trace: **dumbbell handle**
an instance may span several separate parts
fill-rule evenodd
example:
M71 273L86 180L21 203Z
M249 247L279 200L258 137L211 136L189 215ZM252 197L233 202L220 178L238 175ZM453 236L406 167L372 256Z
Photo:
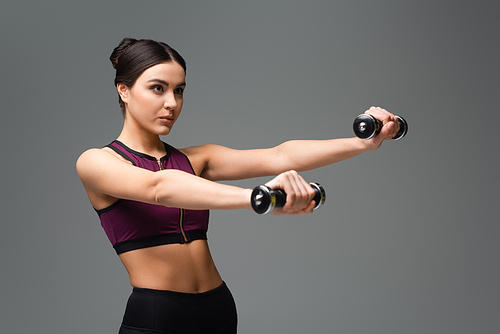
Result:
M269 186L261 185L255 188L254 187L251 197L251 203L254 210L256 212L259 214L267 214L273 211L275 207L283 207L286 202L286 193L281 189L271 189ZM315 193L314 200L316 204L314 209L316 209L323 205L326 200L326 193L323 187L317 183L310 183L310 186L314 189Z
M359 138L366 139L370 139L376 136L380 131L383 125L381 121L377 119L373 116L369 114L360 114L355 120L353 124L353 129L355 133ZM398 120L399 126L399 130L393 138L395 140L400 139L405 136L408 130L408 124L404 118L400 116L396 116Z

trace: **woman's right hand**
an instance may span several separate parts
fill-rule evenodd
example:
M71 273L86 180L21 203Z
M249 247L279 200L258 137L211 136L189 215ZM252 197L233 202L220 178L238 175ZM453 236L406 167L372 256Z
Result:
M272 189L282 189L287 194L285 205L281 208L275 208L271 213L275 215L293 215L308 214L312 213L315 206L315 202L313 199L315 195L314 190L296 171L292 170L280 174L266 184L266 185Z

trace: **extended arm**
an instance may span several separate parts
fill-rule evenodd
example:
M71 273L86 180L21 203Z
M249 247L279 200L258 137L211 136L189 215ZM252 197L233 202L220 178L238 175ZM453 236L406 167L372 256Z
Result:
M203 161L197 166L202 166L199 170L199 175L210 180L231 180L273 175L289 170L306 171L351 158L361 153L376 149L386 140L393 138L398 130L398 123L395 116L380 108L371 108L368 112L382 121L384 125L379 135L369 140L360 139L356 137L324 140L291 140L270 149L242 150L237 150L215 145L205 145L182 150L195 161Z
M83 153L77 161L77 170L91 202L96 209L107 207L118 199L125 199L166 206L197 210L206 209L252 209L250 199L252 190L221 184L178 170L170 169L154 172L133 166L117 158L113 154L102 149L92 149ZM296 214L311 213L314 206L313 196L314 192L304 179L294 171L288 171L279 175L268 183L272 187L283 189L290 195L285 206L281 209L276 210L276 214Z
M118 159L110 153L100 149L92 149L83 153L77 161L77 171L93 205L104 197L133 200L153 204L159 204L170 207L179 207L189 209L229 209L244 208L251 209L250 202L250 196L251 190L215 183L179 170L165 170L154 172L135 167Z
M340 139L320 140L291 140L272 148L266 149L238 150L216 145L205 145L182 150L193 160L192 156L203 153L206 157L206 162L200 174L203 178L215 181L244 179L256 177L276 175L288 170L304 171L317 168L353 157L367 150L365 143L357 138L344 138Z

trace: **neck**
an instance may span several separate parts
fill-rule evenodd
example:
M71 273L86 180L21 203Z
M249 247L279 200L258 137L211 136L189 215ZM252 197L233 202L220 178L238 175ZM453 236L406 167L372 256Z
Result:
M159 135L149 132L143 129L132 129L125 119L123 128L120 134L117 139L125 144L132 149L152 156L159 157L163 156L165 153L165 149Z

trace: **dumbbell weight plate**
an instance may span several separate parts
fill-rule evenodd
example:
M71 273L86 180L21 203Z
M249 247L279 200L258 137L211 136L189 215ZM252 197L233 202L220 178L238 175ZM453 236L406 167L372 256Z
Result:
M274 196L274 192L271 188L264 185L259 185L258 187L254 188L252 192L251 199L252 208L259 214L267 214L271 212L275 208L276 204L276 196Z
M325 203L326 199L326 192L325 190L320 184L316 183L312 182L314 183L310 183L310 185L316 192L314 199L316 204L314 208L313 209L315 210Z
M408 124L404 118L399 116L395 116L398 118L399 124L399 130L393 139L396 140L398 140L402 138L407 134L408 128Z
M380 131L381 127L380 121L379 121L370 114L360 114L355 120L353 124L353 129L356 136L362 139L370 139L377 135Z

